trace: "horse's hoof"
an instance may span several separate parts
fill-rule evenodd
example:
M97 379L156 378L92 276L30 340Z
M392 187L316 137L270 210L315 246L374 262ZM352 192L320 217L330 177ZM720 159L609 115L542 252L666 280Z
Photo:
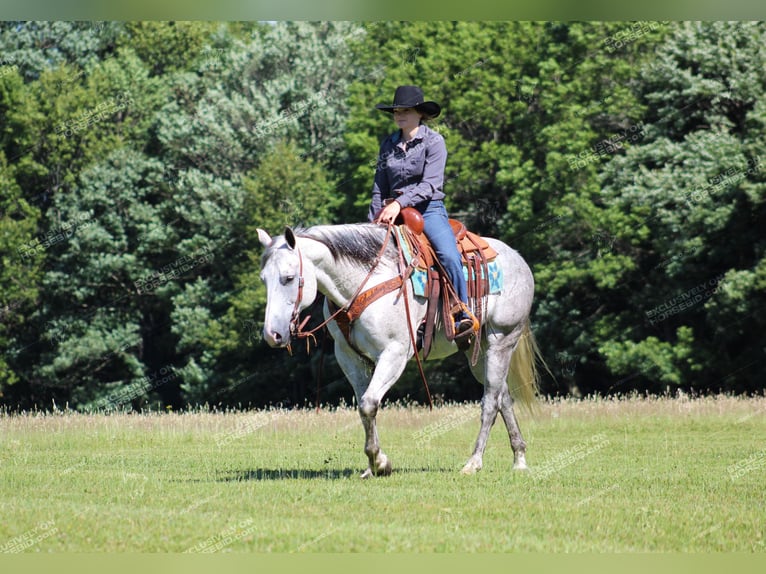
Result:
M472 475L477 473L483 467L479 462L478 464L473 461L470 461L462 468L461 473L465 475Z
M367 479L372 478L378 476L388 476L392 474L392 467L390 463L387 463L384 467L379 467L376 473L373 473L372 468L367 468L360 476L361 479Z
M529 469L526 463L525 456L523 453L520 453L515 456L515 458L513 466L513 470L528 471Z
M391 475L392 471L392 465L390 461L391 460L386 459L385 463L382 465L378 467L378 476L387 476Z

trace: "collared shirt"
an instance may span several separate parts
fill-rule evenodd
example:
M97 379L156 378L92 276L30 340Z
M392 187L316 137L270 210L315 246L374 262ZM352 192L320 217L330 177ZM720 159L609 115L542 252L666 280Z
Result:
M445 196L443 189L447 152L443 136L429 128L426 124L421 124L414 138L405 143L403 149L399 146L402 135L400 130L388 136L381 145L376 170L368 219L372 221L381 209L386 199L395 199L402 207L413 206L432 200L442 200Z

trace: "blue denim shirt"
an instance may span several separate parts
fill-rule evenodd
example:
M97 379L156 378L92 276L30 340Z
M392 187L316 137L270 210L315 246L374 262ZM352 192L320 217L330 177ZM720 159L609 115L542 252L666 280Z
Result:
M406 144L406 152L399 145L402 135L400 130L388 136L381 145L376 170L368 218L371 222L381 209L386 199L395 199L403 207L412 206L419 207L421 211L426 207L429 200L442 200L446 196L443 192L444 174L447 156L447 151L443 136L429 128L426 124L421 124L415 137Z

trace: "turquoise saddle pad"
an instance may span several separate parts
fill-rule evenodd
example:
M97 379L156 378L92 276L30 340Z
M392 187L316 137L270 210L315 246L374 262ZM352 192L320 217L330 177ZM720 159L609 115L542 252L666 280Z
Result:
M500 266L494 258L492 261L488 262L487 271L489 278L489 290L490 294L495 294L501 292L503 285L503 274ZM426 297L427 279L427 274L425 269L415 268L410 278L414 294L420 296ZM403 249L405 260L409 264L412 259L412 255L409 250L406 241L402 241L402 235L401 231L397 226L398 240ZM464 264L463 269L464 277L468 280L469 269ZM474 274L473 269L470 273Z

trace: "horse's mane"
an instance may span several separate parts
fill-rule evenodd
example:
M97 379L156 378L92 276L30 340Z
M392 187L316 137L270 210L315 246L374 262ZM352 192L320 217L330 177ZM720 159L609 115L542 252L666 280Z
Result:
M379 254L386 237L386 228L377 224L360 223L356 224L330 225L315 226L304 229L295 229L295 235L302 237L306 237L323 243L330 251L336 261L344 260L364 266L370 266ZM394 241L389 239L384 257L395 260L397 256Z

